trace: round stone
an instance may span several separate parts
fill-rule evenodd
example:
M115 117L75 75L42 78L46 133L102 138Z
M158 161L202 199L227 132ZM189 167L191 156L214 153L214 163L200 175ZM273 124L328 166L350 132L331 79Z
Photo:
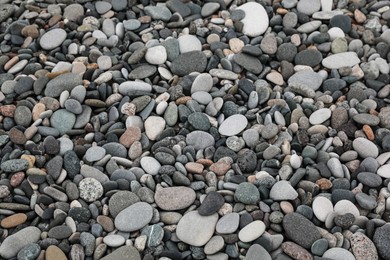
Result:
M247 225L242 229L240 231L238 234L239 239L243 242L250 242L260 237L264 232L266 228L265 223L259 220L257 220L252 222Z
M244 182L238 185L235 192L234 196L236 200L245 204L256 204L260 199L260 195L259 191L256 187L256 186L250 183Z
M219 127L218 130L221 135L229 136L233 136L238 134L245 129L248 123L248 121L246 117L240 114L236 114L229 117L225 119Z
M251 37L255 37L260 35L264 33L267 29L269 24L269 20L268 15L264 8L261 4L253 2L248 2L238 7L236 10L241 10L245 12L245 17L240 21L244 24L242 31L245 34Z
M138 202L121 211L115 218L115 227L119 230L125 232L132 232L140 229L147 225L151 220L153 216L153 209L148 203L142 202Z
M165 62L167 59L167 53L165 47L161 46L156 46L148 49L145 55L145 58L147 62L151 64L158 65L165 63Z
M55 28L57 29L53 29L45 33L40 39L39 43L41 47L42 48L46 50L51 50L55 48L60 46L64 41L66 39L67 35L66 31L60 28Z
M86 178L82 180L81 180L79 184L80 197L86 201L91 202L95 201L100 198L103 194L103 188L100 182L93 178Z
M324 197L319 196L315 198L312 205L314 215L321 221L324 222L329 214L333 212L333 206L332 202L328 199Z

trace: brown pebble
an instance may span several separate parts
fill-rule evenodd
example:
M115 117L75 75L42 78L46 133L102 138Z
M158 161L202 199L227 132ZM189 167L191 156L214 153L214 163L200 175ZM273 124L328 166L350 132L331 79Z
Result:
M5 62L4 69L4 70L8 71L11 68L19 61L19 57L18 56L14 56L14 57L10 59L6 64Z
M19 213L12 215L3 219L1 222L1 227L7 229L15 227L24 223L27 219L27 218L26 214L22 213Z
M62 18L62 16L58 14L54 14L49 20L48 22L48 26L51 27L59 22Z
M27 141L27 139L22 131L15 127L13 127L9 132L9 137L11 141L15 144L25 144Z
M17 172L15 173L14 173L10 179L10 185L15 188L16 187L17 187L21 184L25 177L25 173L23 172Z
M67 260L67 258L63 251L58 247L54 245L52 245L48 247L46 251L45 260Z
M45 104L41 103L37 103L33 108L32 112L32 116L34 121L40 118L40 114L46 110L46 108Z
M208 167L212 165L213 163L213 161L209 159L200 159L196 161L196 162L201 164L205 166L206 167Z
M318 180L317 179L316 183L322 191L323 190L330 190L328 189L332 188L332 182L329 180L325 178L322 178Z
M354 17L356 22L360 24L365 22L366 21L366 17L364 13L363 13L358 9L356 8L354 12Z
M124 133L121 136L119 140L119 143L123 145L127 148L131 148L130 147L135 141L139 141L141 138L141 131L139 127L128 127Z
M281 247L284 253L293 258L293 259L308 260L312 260L313 258L311 254L304 248L292 242L284 242Z
M226 174L226 173L231 167L232 162L230 158L230 161L229 158L221 158L219 161L210 166L210 171L214 172L216 175L220 176Z
M281 203L280 201L280 207L283 213L286 214L294 212L294 208L292 204L290 202L286 201L282 201Z
M1 106L0 107L0 113L4 116L8 117L12 117L13 119L14 115L14 114L16 107L15 105L3 105Z
M25 37L29 37L34 38L34 39L39 37L39 33L38 28L34 25L28 25L24 27L21 31L22 35Z
M363 129L363 131L369 140L372 141L375 139L375 135L372 129L369 125L364 125L362 131Z
M142 16L137 19L142 23L150 23L151 21L151 17L149 16Z
M193 162L188 162L185 166L186 170L191 173L200 174L202 174L204 167L202 164Z
M183 96L185 97L181 97L176 100L176 104L178 105L182 104L184 105L188 102L186 101L193 99L189 96Z
M99 223L103 228L106 232L112 232L114 229L115 228L112 219L106 216L102 215L101 215L97 217L97 223Z

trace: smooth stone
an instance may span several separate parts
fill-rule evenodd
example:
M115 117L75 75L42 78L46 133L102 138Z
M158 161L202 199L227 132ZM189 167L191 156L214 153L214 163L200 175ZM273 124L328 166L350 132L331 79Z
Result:
M35 243L40 239L41 231L37 227L31 226L30 227L26 227L4 239L4 240L0 246L0 256L5 258L8 259L15 257L21 249L28 245L28 244Z
M198 213L203 216L207 216L211 215L215 213L221 208L225 201L222 195L214 191L212 191L208 193L207 194L201 205L200 205L198 209Z
M322 257L330 259L339 260L356 260L356 259L352 253L347 250L343 248L331 248L326 251L325 252Z
M39 43L42 49L43 48L45 50L51 50L59 46L63 43L67 36L67 35L66 31L60 28L55 28L57 29L53 29L45 33L40 39Z
M380 256L381 257L386 260L390 259L390 249L388 245L388 240L390 233L390 224L388 223L387 223L382 226L377 228L376 229L373 237L373 241L377 249Z
M192 84L191 89L191 94L200 91L209 92L213 86L213 80L209 73L202 73L197 76Z
M38 256L41 250L41 248L38 244L32 243L33 244L29 244L21 249L17 255L17 259L20 260L27 260L36 259Z
M150 64L159 65L165 63L165 62L167 59L167 53L165 47L161 46L153 46L155 47L148 48L148 49L145 55L145 60Z
M242 31L245 34L251 37L255 37L260 35L264 33L267 29L269 24L269 20L268 15L263 6L260 4L253 2L248 2L238 7L236 10L241 10L245 12L245 17L240 21L244 24Z
M360 215L358 208L355 205L355 204L348 200L343 199L343 200L338 201L334 206L334 212L339 215L343 215L347 213L349 213L353 214L355 218L358 218Z
M390 178L390 164L385 164L378 168L377 173L380 176L387 179Z
M140 260L142 259L139 252L135 247L128 245L127 245L119 248L114 251L106 256L102 258L99 259L103 260Z
M60 134L63 135L67 132L72 129L76 121L76 116L72 113L64 109L61 109L54 112L50 119L51 126L59 131Z
M221 250L224 246L224 240L222 236L213 236L207 243L204 248L204 253L208 255L212 255L216 253Z
M196 195L194 190L190 188L186 187L182 187L178 186L179 187L157 188L154 196L155 202L160 209L167 210L178 210L183 209L188 207L195 201Z
M238 238L243 242L250 242L260 237L264 232L266 228L265 223L259 220L257 220L250 223L240 230L238 234Z
M365 158L370 157L375 158L379 155L379 151L376 145L372 142L367 139L361 137L357 137L352 143L352 145L355 151L358 152L358 153L360 157Z
M198 150L207 148L214 145L215 141L212 135L206 132L202 131L193 131L186 136L186 141L187 145L195 146L193 147Z
M199 51L192 51L184 53L183 53L173 60L170 68L172 73L177 75L180 76L184 76L189 74L192 72L199 72L201 73L205 71L207 64L207 58L205 54L203 52Z
M269 197L274 200L278 201L287 200L293 200L297 198L298 196L298 194L288 181L282 180L277 182L272 186L272 187L270 191Z
M310 16L311 15L316 12L320 10L321 6L321 4L320 0L300 0L297 5L297 8L298 12L305 14Z
M99 181L93 178L86 178L82 180L81 180L79 184L80 197L86 201L89 202L93 202L99 199L103 194L103 187Z
M321 238L320 233L315 225L309 220L303 216L297 213L290 213L285 215L283 219L283 227L288 237L293 241L299 245L307 249L310 249L313 243L317 240Z
M244 182L238 185L235 191L234 197L236 200L245 204L256 204L260 199L260 195L259 191L256 186L250 183Z
M352 252L354 255L356 259L370 259L370 258L374 259L378 259L378 254L377 250L373 241L364 234L360 232L357 232L352 235L350 239Z
M29 162L27 160L23 159L10 159L12 160L5 161L2 163L1 164L1 170L5 172L17 172L26 170L29 166Z
M168 22L172 15L171 11L165 6L160 5L158 6L146 6L144 9L144 13L145 11L146 15L150 16L155 20L161 20L165 22Z
M260 61L260 60L253 56L241 53L237 53L239 54L235 54L233 57L234 62L242 67L248 71L251 72L255 74L259 74L263 70L263 66Z
M121 83L119 86L119 93L123 95L127 95L131 92L141 91L150 92L151 92L152 88L151 85L145 82L141 81L128 81Z
M328 199L324 197L319 196L315 198L312 205L314 215L321 221L324 222L329 214L333 212L333 206L332 202Z
M45 91L45 95L49 97L59 97L63 91L71 91L77 86L82 84L82 79L80 75L72 73L66 73L58 76L48 82Z
M87 161L92 162L98 161L102 159L106 154L106 150L104 148L97 146L93 146L86 151L85 158Z
M55 245L51 245L46 249L45 256L45 260L66 260L67 258L65 254L60 248Z
M330 118L331 117L331 113L330 109L326 108L322 108L322 109L317 110L312 113L309 118L309 122L314 125L320 124L324 122Z
M238 213L234 212L233 212L225 215L218 220L216 227L216 232L220 234L230 234L234 233L237 229L239 225L239 221L240 217Z
M352 67L360 63L360 60L355 52L346 52L342 53L339 53L331 55L327 57L322 60L322 65L327 68L330 69L339 69L343 67Z
M153 141L154 140L162 133L166 125L166 120L165 122L164 118L157 116L150 116L144 121L145 132L148 138Z
M154 158L149 156L144 156L140 161L141 166L145 171L147 173L153 175L157 175L160 168L161 168L161 164Z
M210 239L213 236L216 224L218 220L218 214L214 214L210 216L203 216L199 215L197 211L191 211L186 214L182 217L177 225L176 232L177 237L183 242L188 244L192 246L198 246L196 247L204 246Z
M238 134L245 129L248 123L248 121L246 117L240 114L236 114L229 117L225 119L219 127L218 130L221 135L229 136L233 136Z
M132 232L140 229L147 225L151 220L153 216L153 209L148 203L142 202L137 202L121 211L115 218L114 222L117 229L124 232Z
M382 184L382 179L380 175L374 173L368 172L361 172L357 175L357 179L363 184L371 188L375 188L381 186Z
M192 35L183 35L178 38L180 53L185 53L193 51L201 51L202 49L202 45L200 41L196 36Z
M291 86L303 86L311 89L315 91L316 90L320 87L323 81L321 75L315 72L309 71L301 71L296 73L288 79L288 85Z
M108 235L104 237L103 240L104 243L111 247L117 247L122 246L125 242L125 238L123 236L119 235Z

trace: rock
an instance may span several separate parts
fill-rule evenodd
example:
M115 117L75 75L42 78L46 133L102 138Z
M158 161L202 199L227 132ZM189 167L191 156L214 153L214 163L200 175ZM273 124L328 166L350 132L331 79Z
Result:
M161 117L155 116L149 116L145 121L144 125L146 134L150 140L154 140L161 134L164 129L166 125L166 124L165 120Z
M20 260L25 260L36 259L38 256L41 250L41 248L38 244L32 243L31 243L22 248L17 255L17 259Z
M311 245L317 240L321 238L321 236L318 230L315 225L306 218L301 215L297 213L290 213L285 215L283 219L283 227L288 237L293 241L299 245L307 249L310 249Z
M355 65L360 63L360 59L357 56L355 52L345 52L343 53L339 53L331 55L327 57L322 60L322 65L327 68L330 69L339 69L343 67L351 67Z
M357 137L353 142L352 145L355 151L358 152L359 156L363 158L366 158L371 157L375 158L379 155L379 151L376 145L372 142L367 139L361 137Z
M283 181L276 182L272 187L269 195L271 199L279 201L284 200L293 200L297 198L298 196L298 194L288 181L282 180Z
M187 145L195 146L193 147L198 150L200 149L204 149L206 148L214 145L215 141L213 137L213 136L206 132L202 131L193 131L186 136L186 141Z
M255 74L259 74L263 70L263 66L260 61L260 60L253 56L241 53L237 53L239 54L235 54L233 57L234 62L236 63L248 71L253 73Z
M50 120L51 126L58 130L61 135L65 134L67 132L72 129L76 121L76 116L72 113L64 109L60 109L56 111L55 111L51 117Z
M379 254L383 259L388 260L390 259L390 248L388 247L387 238L389 237L390 233L390 224L386 222L386 224L380 227L376 228L373 238L373 241L377 249Z
M27 160L23 159L14 159L6 161L2 163L1 164L1 170L5 172L17 172L25 170L29 167L29 163Z
M260 199L260 195L259 191L256 187L256 186L250 183L243 182L238 185L235 192L234 197L236 200L245 204L256 204Z
M284 242L281 247L284 253L290 256L294 259L313 259L312 255L304 248L292 242L287 241L289 242Z
M260 35L264 33L267 29L269 24L269 19L267 14L263 6L257 3L253 2L249 2L242 5L237 8L236 10L241 10L245 12L245 17L240 21L244 24L243 29L243 33L251 37L255 37Z
M222 234L230 234L234 233L237 229L239 225L239 214L234 212L233 213L229 213L220 218L217 223L216 228L217 233Z
M1 227L7 229L15 227L24 223L27 219L27 215L23 213L18 213L13 215L12 215L5 218L1 220Z
M331 117L331 113L330 109L326 108L322 108L318 110L317 110L310 115L309 120L312 125L316 125L321 124L327 120Z
M312 1L308 0L300 0L297 5L297 8L298 12L305 14L310 16L311 15L314 13L319 11L321 7L321 3L320 0L316 0Z
M74 88L79 85L82 85L82 79L80 75L73 73L66 73L58 76L48 82L46 86L45 92L44 92L46 96L51 97L59 97L60 95L63 91L67 91L71 92L73 88Z
M115 218L115 227L119 230L125 232L130 232L138 230L142 228L148 224L151 220L153 216L153 209L148 203L142 202L137 202L121 211Z
M390 164L386 164L380 167L379 168L377 172L378 175L384 178L390 178Z
M288 82L289 86L294 87L303 87L311 89L315 91L316 90L321 86L323 80L321 76L317 73L310 71L302 71L295 73L293 76L288 79Z
M196 196L195 192L191 188L185 187L170 187L166 188L157 188L155 194L154 198L157 206L164 210L177 210L186 208L190 206L195 200Z
M189 74L192 72L200 72L200 73L205 71L207 64L207 59L204 53L199 51L192 51L180 54L177 58L172 61L171 68L172 73L177 75L180 76L184 76Z
M180 53L185 53L193 51L201 51L202 49L202 45L198 38L196 36L192 35L183 35L178 38Z
M208 193L200 206L199 205L198 211L199 215L206 216L207 216L211 215L215 213L221 208L225 201L223 197L223 196L216 192L212 191Z
M378 253L376 248L373 242L367 236L360 232L355 232L352 236L350 240L351 244L351 248L354 255L356 259L367 259L371 258L374 259L378 259Z
M265 248L258 244L254 244L249 247L249 248L244 259L249 260L255 260L259 258L260 255L263 260L269 260L273 259L271 257Z
M332 259L354 260L355 260L355 258L353 254L347 250L343 248L330 248L324 253L322 257Z
M50 260L58 259L61 260L66 260L67 258L63 251L58 247L54 245L50 245L46 250L45 259Z
M245 116L238 114L229 117L225 119L219 127L218 130L221 135L229 136L233 136L238 134L245 129L248 123L248 121Z
M184 215L180 220L177 226L176 230L176 234L179 239L183 242L193 246L197 246L197 247L205 245L209 241L213 234L215 229L216 224L218 220L218 214L214 214L210 216L203 216L199 215L197 211L191 211Z
M8 259L16 256L19 251L27 245L31 243L36 243L40 238L41 232L37 227L31 226L30 227L26 227L15 233L9 236L4 240L0 246L0 253L1 257Z
M357 208L351 201L343 199L343 200L338 201L334 206L334 211L336 214L343 215L347 213L349 213L353 214L357 219L360 215L359 211Z
M240 230L238 234L239 239L243 242L250 242L260 237L264 232L266 228L265 224L261 221L259 220L257 220L250 223Z
M140 254L136 248L132 246L122 246L106 256L100 259L103 260L141 260L141 258Z
M150 48L149 48L146 53L145 56L146 61L151 64L158 65L165 63L165 62L167 59L167 53L165 47L161 46L155 46Z
M104 237L103 240L104 243L111 247L117 247L122 246L125 242L125 238L123 236L117 235L108 235Z
M111 197L108 204L109 210L111 215L115 218L121 211L130 206L140 201L139 197L135 194L133 192L127 191L119 191L114 194Z
M41 47L42 48L46 50L51 50L55 48L60 46L64 41L66 39L67 35L66 31L60 28L55 28L57 29L53 29L45 33L40 39L39 43Z
M329 214L333 212L333 206L332 202L328 199L327 198L318 196L318 197L315 198L312 205L314 215L321 221L324 222Z
M103 194L103 187L99 181L93 178L86 178L82 180L81 180L79 184L80 197L83 199L88 202L92 202L98 200Z

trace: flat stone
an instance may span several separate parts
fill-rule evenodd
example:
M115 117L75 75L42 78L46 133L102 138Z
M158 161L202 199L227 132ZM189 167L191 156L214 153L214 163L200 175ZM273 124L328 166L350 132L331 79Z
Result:
M229 117L225 119L219 127L218 130L221 135L229 136L233 136L236 135L245 129L248 123L248 121L246 117L240 114L236 114Z
M144 158L143 156L140 162L141 166L145 171L147 173L153 175L157 175L160 168L161 168L161 164L154 158L149 156L145 156Z
M138 230L142 228L148 224L151 220L153 216L153 209L148 203L142 202L137 202L132 205L126 208L120 212L115 218L115 227L119 230L125 232L130 232Z
M343 200L338 201L334 206L334 212L339 215L343 215L347 213L349 213L353 214L355 218L358 218L360 215L358 208L355 205L355 204L348 200L343 199Z
M311 245L317 240L321 238L321 236L316 226L309 220L303 216L297 213L290 213L285 215L283 219L283 227L288 237L293 241L299 245L307 249L310 249Z
M200 72L200 73L205 71L207 64L207 59L204 53L200 51L192 51L180 54L177 58L172 61L171 68L172 73L177 75L180 76L184 76L189 74L192 72Z
M165 47L161 46L155 46L148 49L145 55L145 57L146 61L151 64L158 65L165 63L165 62L167 59L167 53Z
M240 218L238 213L233 212L225 215L221 218L219 219L217 223L216 228L217 233L222 234L230 234L234 233L237 229L239 225L239 220Z
M356 259L370 259L370 258L374 259L378 259L378 253L376 248L375 245L370 238L369 238L364 234L360 232L355 232L350 239L352 251Z
M102 159L105 155L106 154L106 150L103 148L98 146L94 146L90 148L86 151L85 157L87 161L92 162L98 161Z
M315 198L312 205L314 215L321 221L324 222L329 214L333 212L333 206L332 202L328 199L324 197L319 196Z
M298 12L305 14L310 16L311 15L316 12L320 10L321 6L321 4L320 0L312 0L314 1L308 0L300 0L297 5L297 8Z
M76 116L72 113L64 109L60 109L56 111L55 111L51 117L50 120L51 126L58 130L61 135L65 134L67 132L72 129L76 121Z
M296 73L288 79L288 85L292 87L297 87L299 86L308 88L314 90L314 91L318 89L321 85L323 80L321 76L318 73L310 71L301 71Z
M322 60L322 65L327 68L330 69L338 69L344 67L352 67L355 65L360 63L360 60L355 52L345 52L343 53L339 53L331 55L327 57Z
M236 63L248 71L253 73L255 74L259 74L263 70L263 66L260 61L260 60L253 56L241 53L237 53L239 54L235 54L233 57L234 62Z
M100 259L103 260L140 260L142 259L139 252L138 251L135 247L131 246L122 246L106 256Z
M238 238L243 242L250 242L260 237L264 232L266 228L265 223L259 220L257 220L250 223L243 228L242 228L238 234Z
M388 260L390 255L390 248L388 247L387 238L389 237L390 233L390 224L386 222L386 224L380 227L376 228L373 238L373 241L377 249L380 256L384 259Z
M145 132L147 136L150 140L154 140L161 134L164 129L166 125L164 118L157 116L151 116L146 119L144 124L145 130Z
M250 183L244 182L238 185L235 192L234 196L236 200L245 204L256 204L260 199L260 195L259 191L256 187L256 186Z
M190 206L195 200L196 196L195 192L191 188L185 187L169 187L167 188L157 188L155 194L154 198L156 203L158 207L164 210L177 210L186 208Z
M176 230L176 234L179 239L183 242L193 246L203 246L209 241L213 234L215 229L216 224L218 220L218 214L214 214L210 216L203 216L199 215L197 211L191 211L184 215L180 220L177 226Z
M36 259L38 256L41 250L41 248L38 244L32 243L33 244L29 244L22 248L17 255L17 259L20 260L27 260Z
M322 257L332 259L337 259L350 260L354 260L356 259L352 253L347 250L343 248L330 248L324 253Z
M129 191L119 191L114 194L111 197L108 203L109 211L111 216L116 217L121 211L130 206L140 201L139 197L134 193Z
M73 88L74 88L79 85L82 85L82 79L80 75L73 73L66 73L58 76L48 82L45 89L45 95L49 97L59 97L63 91L67 91L71 92Z
M108 235L104 237L103 240L104 243L111 247L117 247L122 246L125 242L125 238L123 236L119 235Z
M48 260L66 260L67 258L67 257L63 251L58 247L55 245L50 245L46 250L45 255L45 259Z
M192 35L183 35L178 38L180 53L185 53L193 51L201 51L202 49L202 45L200 41L196 36Z
M15 233L9 236L4 240L0 246L0 256L5 258L8 259L15 257L19 251L27 245L31 243L36 243L40 238L41 232L37 227L31 226L30 227L26 227Z
M207 194L201 205L200 205L198 209L198 213L203 216L207 216L211 215L215 213L221 208L225 201L222 195L214 191L212 191L208 193Z
M363 158L365 158L370 157L375 158L379 155L379 151L376 145L372 142L367 139L361 137L357 137L353 142L352 145L355 151L358 152L359 156Z
M186 141L187 145L195 146L193 147L198 150L200 149L204 149L206 148L214 145L215 141L212 135L206 132L202 131L193 131L186 136Z
M297 198L298 196L298 194L288 181L283 180L275 183L272 187L269 195L271 199L279 201L284 200L293 200Z
M57 29L53 29L45 33L40 39L39 43L41 47L42 48L46 50L51 50L61 45L65 39L66 39L67 35L66 31L60 28L55 28Z
M17 172L26 170L29 166L29 162L27 160L23 159L14 159L6 161L5 160L2 164L1 162L1 170L5 172Z

